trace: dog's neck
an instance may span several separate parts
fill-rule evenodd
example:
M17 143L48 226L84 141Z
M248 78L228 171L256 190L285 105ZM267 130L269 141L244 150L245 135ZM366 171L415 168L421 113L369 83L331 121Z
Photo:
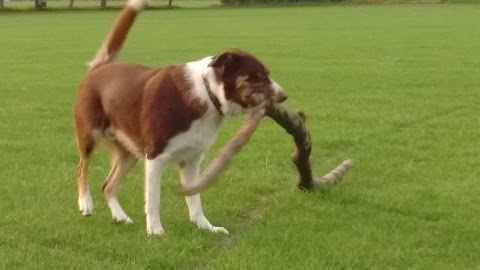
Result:
M224 85L220 82L217 79L213 68L209 66L213 58L211 57L207 57L196 62L190 62L186 64L186 78L192 85L192 90L195 97L208 106L208 112L216 114L221 117L222 115L227 116L236 115L244 113L243 108L238 104L227 100L225 96ZM206 80L210 87L211 97L209 94L205 82ZM218 100L218 105L213 104L217 101L212 100L211 96L213 96Z
M208 66L214 57L207 57L196 62L190 62L186 64L186 78L192 85L192 90L195 97L208 106L209 113L214 113L222 117L222 115L227 116L239 115L245 113L245 109L240 105L232 101L226 99L224 87L223 83L218 81L213 68ZM208 92L205 81L207 82L210 87ZM216 101L213 100L217 98L219 104L215 105ZM212 98L213 95L215 98Z
M223 116L222 107L222 105L215 94L212 91L209 80L207 78L204 74L202 77L203 77L204 84L208 95L211 101L217 110L219 114L219 115Z

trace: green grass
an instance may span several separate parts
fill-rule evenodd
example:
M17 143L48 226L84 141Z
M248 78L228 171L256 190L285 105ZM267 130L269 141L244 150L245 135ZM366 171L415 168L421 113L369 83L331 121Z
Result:
M294 187L295 171L290 161L293 142L272 120L266 120L215 186L203 194L204 208L212 223L229 229L231 236L216 235L198 230L189 223L185 203L174 191L179 181L175 167L168 169L163 179L162 220L167 235L157 238L146 237L143 209L143 172L140 164L125 180L120 193L120 202L135 223L131 225L115 225L99 190L109 168L106 154L101 150L91 165L90 182L95 204L95 215L85 218L77 211L75 170L77 159L72 123L72 105L78 84L86 70L85 63L92 58L118 12L94 11L42 13L1 13L0 21L0 269L480 269L480 198L477 193L480 174L480 119L478 115L480 96L480 5L393 5L389 6L341 6L288 8L147 11L140 16L126 44L121 59L153 66L186 61L217 53L228 47L240 47L260 56L289 94L288 108L306 111L313 142L312 162L316 175L321 175L346 158L352 158L356 165L341 184L303 193ZM212 157L240 125L242 118L228 121L208 157Z

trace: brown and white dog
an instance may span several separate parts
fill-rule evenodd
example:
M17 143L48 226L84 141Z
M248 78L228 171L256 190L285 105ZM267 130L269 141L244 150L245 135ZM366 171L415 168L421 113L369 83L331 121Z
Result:
M161 174L168 163L179 163L181 183L188 186L199 176L199 165L205 152L213 143L225 116L242 114L259 106L259 96L269 102L283 102L287 97L283 90L270 76L267 67L251 54L241 50L228 50L216 56L178 65L171 65L158 68L150 68L138 64L114 62L137 15L144 7L146 0L130 0L117 19L105 41L91 64L91 68L80 84L74 107L75 134L80 155L80 159L77 171L78 177L79 208L83 215L91 215L93 211L93 204L88 185L87 176L88 165L95 147L100 143L104 144L111 153L111 169L103 185L104 195L115 221L129 223L133 222L122 209L117 199L117 190L122 179L139 159L145 159L145 205L147 233L158 235L165 233L159 217ZM190 218L199 228L229 234L225 228L213 226L206 218L202 210L200 194L186 197Z

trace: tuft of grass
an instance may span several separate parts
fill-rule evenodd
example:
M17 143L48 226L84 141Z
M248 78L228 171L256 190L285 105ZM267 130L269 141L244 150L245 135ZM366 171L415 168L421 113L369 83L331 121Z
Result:
M239 47L257 54L269 67L274 77L289 93L288 108L306 112L313 143L312 163L316 174L321 175L347 157L356 162L342 184L303 193L294 187L295 172L290 160L293 144L290 137L270 120L266 120L216 185L203 194L204 209L212 223L229 229L231 236L217 235L198 230L189 223L184 200L174 193L179 178L173 166L164 173L161 212L166 236L150 238L146 236L143 209L143 174L141 163L125 179L120 192L120 202L135 224L115 225L99 189L109 169L105 152L99 151L91 163L90 184L96 209L93 217L82 217L77 209L75 169L77 157L72 124L72 105L78 84L86 70L84 63L91 59L118 13L100 11L2 14L0 18L0 153L0 269L379 269L477 269L480 264L480 199L478 195L480 134L478 111L480 96L479 27L480 5L394 5L389 6L327 6L321 7L178 10L146 11L138 18L120 59L153 66L190 61L218 53L226 48ZM242 118L235 118L227 122L207 160L223 145L239 126Z

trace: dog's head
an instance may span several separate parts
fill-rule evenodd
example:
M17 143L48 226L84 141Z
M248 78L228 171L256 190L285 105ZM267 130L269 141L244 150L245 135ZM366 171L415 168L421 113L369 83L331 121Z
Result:
M213 68L217 79L223 85L225 93L225 98L228 103L227 114L235 114L242 113L248 108L254 107L263 101L276 103L280 103L286 100L287 96L281 86L270 77L270 73L266 66L257 58L251 54L238 49L230 49L213 58L209 66Z

